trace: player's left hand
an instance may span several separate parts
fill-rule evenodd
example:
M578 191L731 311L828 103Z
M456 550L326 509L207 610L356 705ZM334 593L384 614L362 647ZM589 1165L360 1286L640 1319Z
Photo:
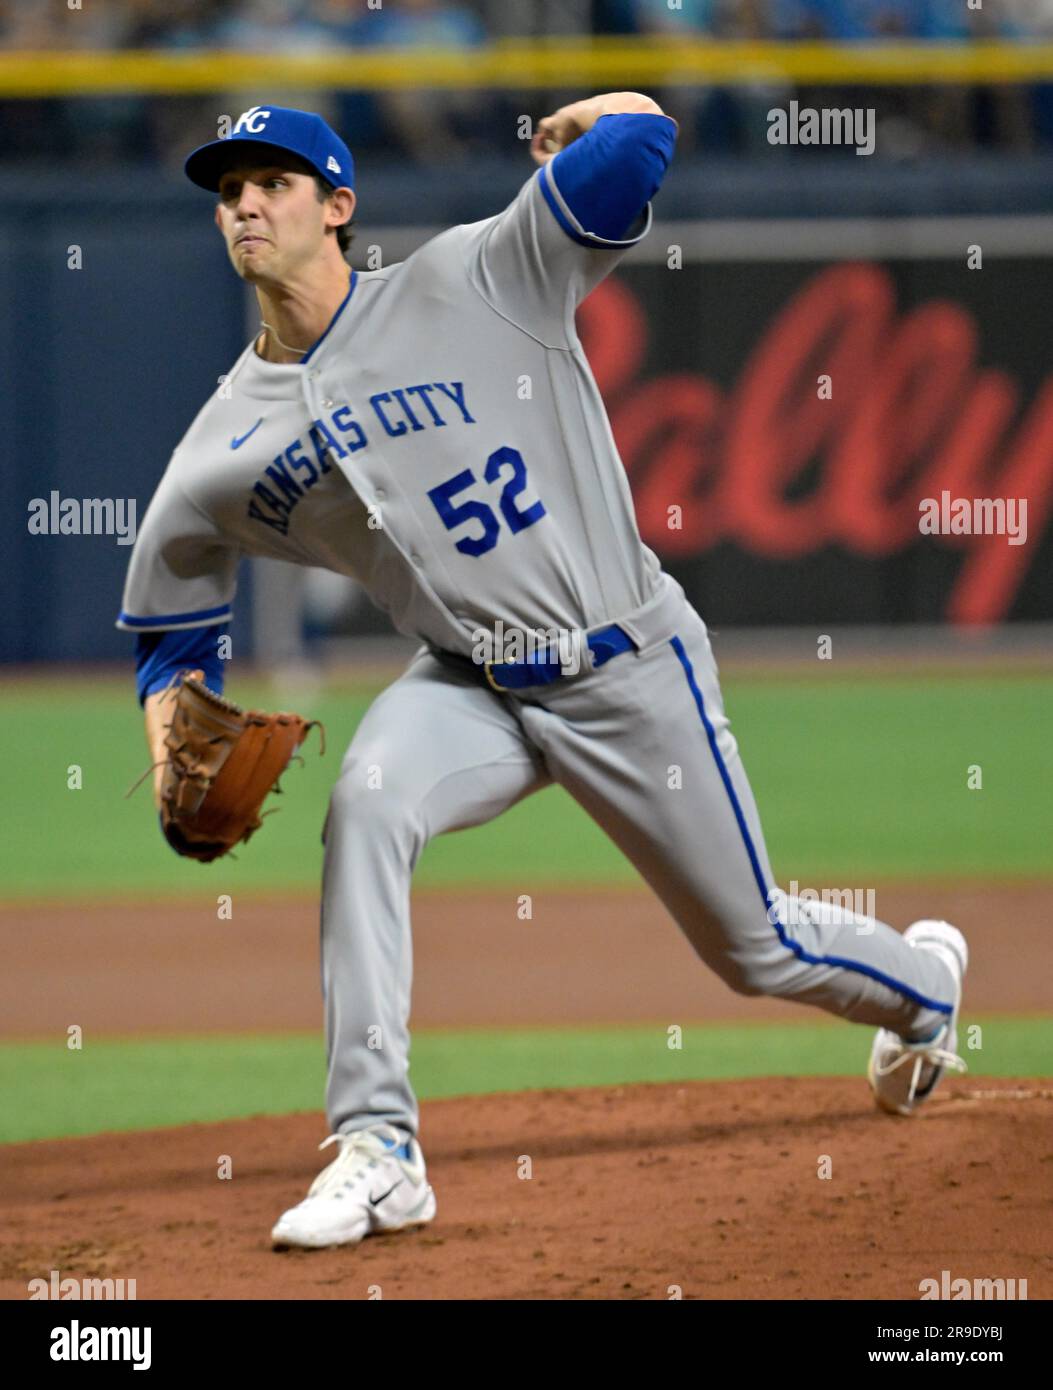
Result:
M160 814L162 833L176 853L208 863L249 839L262 822L260 807L315 723L288 712L246 711L210 690L190 673L183 673L175 693L175 709L164 743L168 756L163 769Z

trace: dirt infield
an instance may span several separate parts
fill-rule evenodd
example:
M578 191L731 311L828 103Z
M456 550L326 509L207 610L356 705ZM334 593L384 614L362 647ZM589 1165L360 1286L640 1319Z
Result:
M954 1081L915 1119L901 1120L875 1112L863 1081L792 1079L527 1093L424 1103L421 1133L440 1210L424 1231L374 1238L353 1249L275 1254L269 1248L268 1232L279 1211L300 1197L319 1166L312 1147L324 1133L319 1116L296 1116L0 1148L6 1219L0 1250L0 1297L21 1299L35 1277L135 1279L137 1298L332 1299L401 1298L668 1299L676 1288L686 1298L917 1299L923 1278L1026 1279L1028 1299L1052 1297L1053 1092L1041 1083ZM221 1154L232 1158L232 1179L216 1177ZM524 1154L532 1161L531 1177L520 1177ZM826 1155L831 1177L818 1176Z
M217 921L215 899L205 896L179 903L0 906L0 1038L63 1037L71 1021L97 1035L320 1029L322 1021L318 959L317 901L236 902L232 921ZM536 891L529 923L518 919L516 893L432 891L415 893L413 1023L419 1027L501 1026L643 1022L674 1019L685 1022L816 1019L816 1011L781 1001L738 997L701 964L657 900L645 891ZM946 916L966 931L972 952L965 1003L973 1013L1049 1010L1048 885L956 886L878 886L875 912L899 929L921 916Z
M975 1079L950 1079L918 1118L901 1120L876 1113L863 1079L784 1079L538 1092L423 1102L421 1137L439 1204L438 1220L423 1232L372 1239L351 1250L274 1254L267 1238L276 1215L300 1198L325 1159L313 1150L326 1133L320 1113L0 1147L4 1218L0 1247L0 1298L24 1299L34 1277L135 1279L138 1298L369 1298L378 1286L384 1298L669 1298L674 1285L687 1298L917 1298L924 1278L1028 1279L1028 1298L1053 1298L1053 1082ZM61 1036L72 1019L98 1035L319 1028L317 909L313 902L238 903L233 921L216 922L214 903L0 909L0 1036ZM535 893L533 921L518 921L514 894L416 894L414 1024L437 1026L814 1017L813 1011L779 1001L737 998L700 964L659 905L647 893ZM1046 1010L1049 952L1045 885L987 888L879 888L876 911L899 928L922 914L947 915L968 931L972 954L966 1004L974 1011ZM222 1155L232 1159L232 1180L216 1176ZM531 1159L532 1177L519 1177L523 1155Z

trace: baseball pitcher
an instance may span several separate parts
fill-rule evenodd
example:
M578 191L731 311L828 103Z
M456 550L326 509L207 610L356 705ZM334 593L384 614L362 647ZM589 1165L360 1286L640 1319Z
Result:
M164 833L178 853L209 860L256 829L258 801L308 729L301 720L243 711L223 697L218 643L231 616L241 555L269 556L351 575L420 647L403 674L374 701L346 752L325 818L321 953L328 1058L327 1117L335 1157L272 1231L274 1246L328 1247L431 1222L437 1209L418 1139L419 1108L408 1076L412 871L432 836L486 822L553 781L568 790L638 868L704 962L738 993L789 998L878 1029L867 1074L881 1108L910 1115L948 1067L960 1069L955 1032L968 949L959 931L943 921L917 922L903 935L875 919L789 897L774 883L756 806L724 708L706 625L639 536L628 482L574 322L577 305L650 230L653 198L670 163L678 128L648 96L622 91L574 102L540 121L530 149L536 168L507 207L484 220L444 230L400 264L359 272L346 261L356 197L351 151L318 115L263 103L242 114L228 137L200 146L186 160L188 178L213 195L215 224L235 273L256 290L261 326L192 423L161 478L132 553L118 625L136 634L137 674ZM514 645L479 637L497 633L542 637Z

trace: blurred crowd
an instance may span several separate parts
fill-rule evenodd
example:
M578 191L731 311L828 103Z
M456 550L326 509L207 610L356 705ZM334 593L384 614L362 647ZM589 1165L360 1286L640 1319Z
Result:
M551 91L355 91L354 54L379 46L470 50L498 39L592 34L795 39L1053 39L1053 0L987 0L977 9L963 0L163 0L0 0L0 51L152 49L279 53L347 53L349 85L345 91L282 92L281 101L321 111L342 130L357 153L422 161L461 160L479 152L501 153L520 113L539 115L592 89ZM796 89L779 84L727 88L679 84L649 90L681 123L681 152L769 155L764 114L772 104L796 97L804 104L877 107L880 151L898 158L957 148L1030 149L1053 146L1053 86ZM208 97L103 96L65 100L0 101L0 135L8 148L30 158L61 146L77 158L101 162L148 157L176 167L191 130L207 139L217 110L235 114L249 103L245 93L218 93Z
M494 37L571 33L624 34L687 31L724 37L751 37L863 39L885 36L952 39L981 35L1048 37L1053 35L1053 0L988 0L974 8L964 0L371 0L163 0L109 0L103 5L77 0L0 0L0 44L9 49L156 47L180 48L211 47L263 51L302 51L316 46L378 44L472 45Z

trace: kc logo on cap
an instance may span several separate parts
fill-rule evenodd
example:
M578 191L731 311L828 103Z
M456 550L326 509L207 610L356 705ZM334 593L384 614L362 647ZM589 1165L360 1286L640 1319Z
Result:
M271 152L263 162L271 163L274 149L294 154L326 181L354 188L354 162L350 151L344 142L319 114L272 104L268 107L258 103L242 113L227 134L194 150L186 160L185 171L193 183L217 193L221 174L238 161L252 160L257 152L269 147Z
M264 130L266 121L272 114L270 110L264 110L258 105L250 108L240 115L231 132L231 139L243 130L253 134L259 134Z

